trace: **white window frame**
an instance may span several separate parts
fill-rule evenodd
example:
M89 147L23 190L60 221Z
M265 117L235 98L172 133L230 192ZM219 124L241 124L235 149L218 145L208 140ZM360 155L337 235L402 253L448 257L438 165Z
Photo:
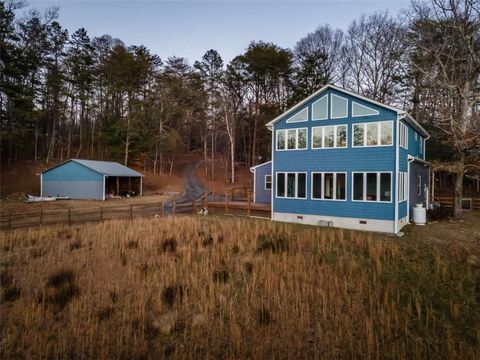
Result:
M330 118L333 119L343 119L348 117L348 105L349 101L348 98L345 98L341 96L335 94L331 94L330 99ZM334 96L343 100L346 100L345 111L346 115L344 116L334 117L333 114L333 98Z
M276 179L276 186L278 186L278 175L281 174L285 174L284 192L285 196L278 196L278 192L276 187L275 191L275 198L282 199L290 199L305 200L308 198L307 179L307 173L305 172L282 171L281 171L275 173ZM287 195L288 181L288 174L295 174L295 197L288 197ZM298 175L301 174L305 174L305 197L298 197Z
M380 114L378 110L371 108L367 106L354 101L352 101L352 117L360 117L373 116L377 116ZM370 109L374 112L373 114L365 115L356 115L354 111L354 104L357 105Z
M308 106L304 108L300 110L299 110L294 114L287 119L286 122L287 123L292 123L307 122L309 117L309 108ZM305 120L292 120L292 118L305 111L306 111L306 115L307 115Z
M312 121L315 121L328 120L329 108L329 101L328 94L326 94L314 102L312 104ZM325 117L315 118L313 109L314 105L324 99L325 98L326 98L327 104L326 112L325 113Z
M402 121L401 123L400 121L399 126L398 143L400 147L407 149L408 149L408 128Z
M408 185L409 187L408 178L408 172L399 172L398 196L398 201L399 203L407 201L408 197Z
M264 181L264 190L272 190L272 176L271 174L267 174L266 176L265 174ZM270 188L267 188L267 184L269 183L270 184ZM270 178L270 179L268 182L267 179L269 176Z
M356 171L352 172L351 179L351 196L352 202L378 203L392 203L393 199L393 194L392 190L393 182L393 173L390 171ZM375 173L377 176L377 186L376 190L377 200L366 200L367 188L367 173ZM380 180L381 174L386 174L390 174L390 201L384 201L380 200ZM363 200L354 200L354 174L363 174Z
M345 202L347 201L348 177L347 172L335 172L331 171L319 172L315 171L311 172L310 191L310 199L317 201L340 201ZM333 174L333 178L334 198L332 199L326 199L324 196L324 180L325 174ZM345 199L336 199L337 179L337 174L345 174ZM321 174L321 198L317 198L313 197L313 178L314 174Z
M277 151L293 151L304 150L308 150L308 128L306 127L303 127L299 128L294 128L280 129L276 130L275 143L276 152ZM299 140L298 134L299 130L303 129L307 132L305 138L306 144L305 148L298 148L298 138ZM295 148L293 149L288 149L288 130L295 130ZM278 146L278 136L279 132L284 132L285 136L285 148L283 149L279 149Z
M315 126L311 128L311 149L313 150L326 149L347 149L348 147L348 124L339 124L335 125L331 125ZM325 147L325 127L334 127L334 146L332 147ZM337 128L341 126L345 126L346 130L346 139L345 146L337 146ZM314 129L321 129L321 147L314 147Z
M393 146L394 143L393 138L394 140L393 132L394 134L393 120L383 120L381 121L377 121L357 123L352 123L352 137L351 142L352 148L361 148L365 147L369 148L374 147L388 147ZM391 123L392 135L392 140L390 144L381 144L381 127L383 123ZM373 124L377 122L377 145L367 145L367 124ZM362 124L364 133L363 141L363 145L355 145L354 138L355 134L354 130L356 125L360 126Z

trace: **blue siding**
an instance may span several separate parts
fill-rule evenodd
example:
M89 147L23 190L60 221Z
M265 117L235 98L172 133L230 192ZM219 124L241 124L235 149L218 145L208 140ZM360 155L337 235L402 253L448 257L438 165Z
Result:
M42 176L42 196L67 196L73 199L103 199L103 175L100 174L74 161L69 161L43 173Z
M273 211L302 214L323 215L388 220L394 220L394 193L396 188L394 172L395 168L395 147L396 141L395 126L392 146L378 147L352 148L352 124L373 121L379 121L394 120L394 125L397 118L396 112L370 103L360 99L332 89L327 89L304 105L309 108L309 118L308 122L285 123L290 113L273 125L273 138L275 139L275 130L282 129L308 127L307 150L277 151L274 139L273 143L274 163L273 170L274 192L275 190L275 173L280 171L307 172L307 199L281 199L274 197ZM351 202L352 188L352 175L353 171L392 171L392 203ZM311 200L311 171L325 172L330 171L347 172L347 201ZM347 124L348 129L347 140L347 147L339 149L311 149L311 128L316 126ZM311 121L311 104L326 94L324 93L333 93L349 100L348 113L348 118ZM351 100L379 111L378 115L351 117ZM329 116L331 104L329 100Z
M103 175L92 170L74 161L70 161L51 169L43 173L43 181L103 181Z
M265 190L265 175L271 175L272 171L271 170L272 166L272 162L268 162L255 167L255 174L254 172L255 180L255 203L271 203L271 190Z

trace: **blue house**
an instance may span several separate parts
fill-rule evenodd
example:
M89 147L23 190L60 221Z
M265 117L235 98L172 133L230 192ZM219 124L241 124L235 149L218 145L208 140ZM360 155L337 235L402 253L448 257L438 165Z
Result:
M71 159L46 170L41 173L41 196L56 196L69 197L73 199L90 199L105 200L107 194L113 194L118 195L124 192L132 192L142 195L142 179L143 175L127 167L115 162L75 159Z
M269 161L250 168L250 170L254 175L254 186L253 199L254 203L271 203L272 175L272 161Z
M409 221L413 206L419 203L428 206L429 169L425 157L425 141L429 136L425 129L404 111L372 100L334 85L327 85L267 124L272 133L271 192L272 220L393 233L398 233ZM267 165L263 164L255 170L255 186L257 192L266 174L259 169Z

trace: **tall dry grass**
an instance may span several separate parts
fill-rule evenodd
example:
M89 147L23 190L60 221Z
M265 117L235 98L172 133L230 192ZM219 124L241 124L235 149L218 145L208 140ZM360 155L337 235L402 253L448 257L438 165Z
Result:
M447 250L418 239L401 239L358 232L281 224L264 221L218 217L206 219L180 217L166 219L118 221L69 227L58 226L1 233L1 358L93 358L98 359L163 358L286 358L331 359L354 358L379 359L451 358L474 359L480 354L479 269L465 260L469 254Z

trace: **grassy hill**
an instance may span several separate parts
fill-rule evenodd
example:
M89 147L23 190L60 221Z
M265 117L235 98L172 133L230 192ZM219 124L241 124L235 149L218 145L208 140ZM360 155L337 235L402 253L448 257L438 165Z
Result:
M476 359L480 353L480 261L480 214L471 212L464 223L442 222L423 227L408 228L404 238L376 234L278 223L258 220L217 216L207 218L187 217L136 220L132 222L115 221L71 227L59 226L13 231L0 234L2 299L1 312L1 352L3 358L97 358L101 359L152 358L320 358L328 359L375 358L407 359L444 358Z

